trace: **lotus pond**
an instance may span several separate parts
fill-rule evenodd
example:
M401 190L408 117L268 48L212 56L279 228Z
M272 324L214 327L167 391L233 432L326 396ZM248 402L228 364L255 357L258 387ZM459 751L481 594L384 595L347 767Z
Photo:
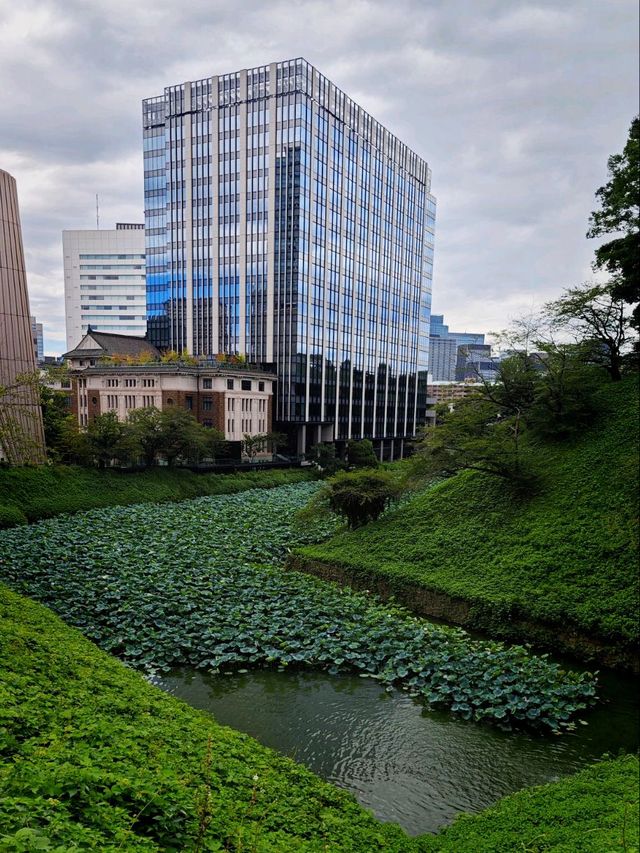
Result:
M16 590L44 603L106 650L150 674L167 672L174 666L189 666L209 674L252 668L300 668L361 675L376 680L390 692L399 686L431 708L446 708L462 719L491 722L500 726L557 732L573 727L576 715L595 700L595 679L587 673L569 673L545 657L531 655L523 648L472 639L462 630L437 626L367 596L304 575L284 572L279 565L291 546L320 539L336 528L333 519L298 527L294 516L318 487L312 482L270 490L203 498L175 504L110 507L0 532L0 578Z

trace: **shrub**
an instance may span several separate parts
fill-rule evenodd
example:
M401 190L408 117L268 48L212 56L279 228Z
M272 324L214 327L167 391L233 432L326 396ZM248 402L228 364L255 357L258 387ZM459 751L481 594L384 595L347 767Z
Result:
M347 445L347 460L350 467L359 468L376 468L378 465L378 460L375 454L372 443L368 438L361 440L350 440Z
M22 524L27 523L28 520L26 516L17 506L7 505L0 505L0 529Z
M333 512L344 517L351 528L359 527L379 517L392 500L400 495L401 487L398 479L391 471L377 471L364 470L352 472L341 472L327 482L319 500L325 500Z

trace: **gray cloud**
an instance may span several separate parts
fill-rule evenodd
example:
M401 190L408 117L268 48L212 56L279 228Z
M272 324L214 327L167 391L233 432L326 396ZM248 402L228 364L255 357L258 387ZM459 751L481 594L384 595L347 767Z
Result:
M184 0L179 4L162 0L25 0L20 4L0 0L0 78L4 82L0 113L0 167L12 172L18 181L33 312L44 321L47 352L64 349L64 326L61 229L94 226L94 193L100 192L102 223L142 219L140 99L160 93L166 85L290 57L303 55L430 162L439 206L433 305L458 329L494 330L588 275L593 246L584 237L596 187L605 182L606 156L622 147L638 102L636 41L638 12L635 0L567 0L563 2L496 0L307 0L260 3L255 0Z

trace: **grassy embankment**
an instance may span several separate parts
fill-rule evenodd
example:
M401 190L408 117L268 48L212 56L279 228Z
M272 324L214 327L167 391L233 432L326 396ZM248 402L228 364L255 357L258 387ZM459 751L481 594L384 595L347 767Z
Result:
M505 638L524 640L579 654L582 658L631 665L637 662L638 635L637 606L638 402L637 379L632 378L598 389L599 417L588 431L569 444L547 444L537 449L542 483L537 494L527 500L515 501L500 482L478 472L463 472L417 496L377 522L355 531L342 531L327 542L298 549L292 566L390 595L422 614L440 617Z
M305 481L314 477L308 469L282 469L225 474L217 473L199 474L186 470L157 468L137 473L124 473L113 470L101 470L72 466L0 468L0 528L51 517L59 514L110 506L154 502L178 501L208 495L231 494L253 488L268 488Z
M417 848L424 853L512 853L516 851L566 853L632 853L638 850L638 758L631 755L593 765L575 775L554 783L526 789L501 800L494 806L474 816L464 815L436 836L417 839Z
M633 850L637 845L637 759L631 758L600 764L562 782L510 796L477 817L463 817L441 835L410 840L398 827L378 823L345 792L323 782L303 768L146 683L142 677L96 647L44 607L0 587L0 851L99 849L103 851L259 851L263 853L295 851L455 851L459 853L518 849L568 851Z

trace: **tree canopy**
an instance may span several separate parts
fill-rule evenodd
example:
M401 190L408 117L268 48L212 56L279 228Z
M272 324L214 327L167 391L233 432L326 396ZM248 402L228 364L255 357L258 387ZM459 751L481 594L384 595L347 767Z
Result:
M608 271L613 278L610 286L613 296L635 306L633 313L636 327L640 327L640 118L636 116L632 121L628 138L622 153L611 155L608 160L608 181L595 194L600 206L598 210L592 212L587 237L595 238L613 234L620 235L598 247L595 252L594 268Z

